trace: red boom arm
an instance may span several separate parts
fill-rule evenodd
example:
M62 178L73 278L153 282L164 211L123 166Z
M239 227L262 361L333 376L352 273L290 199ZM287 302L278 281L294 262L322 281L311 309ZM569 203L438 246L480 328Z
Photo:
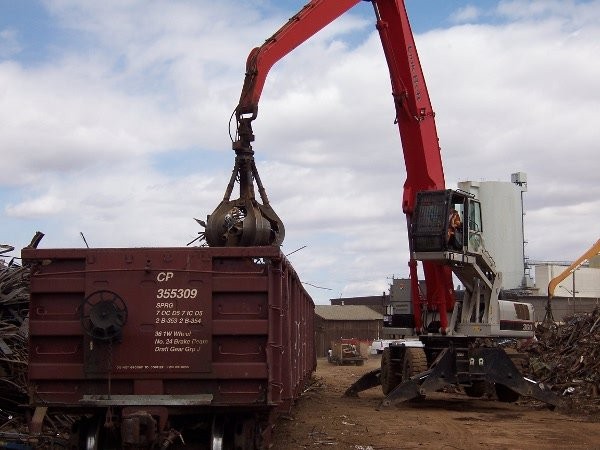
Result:
M257 113L258 104L268 72L274 64L302 43L361 1L362 0L313 0L306 5L260 47L254 48L247 58L245 79L236 113L238 116L251 114L255 117Z
M398 126L400 133L407 175L404 187L402 206L407 218L409 230L417 192L425 190L440 190L445 188L443 169L433 112L403 0L372 0L377 20L377 25L389 69ZM236 113L239 140L234 144L234 148L249 146L253 138L250 122L257 117L258 104L268 72L276 62L362 0L312 0L261 46L252 50L247 59L245 80ZM441 265L427 262L423 264L427 289L427 309L439 311L442 331L446 329L448 324L446 312L454 307L454 297L451 270ZM421 309L422 303L419 293L416 261L410 259L410 271L415 321L415 328L422 329Z

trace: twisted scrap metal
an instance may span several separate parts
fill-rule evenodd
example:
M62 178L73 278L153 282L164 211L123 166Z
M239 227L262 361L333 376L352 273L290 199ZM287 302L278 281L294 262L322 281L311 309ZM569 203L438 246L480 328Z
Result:
M0 245L0 442L18 444L22 447L6 447L10 448L64 448L75 417L59 414L47 415L44 422L43 435L34 437L29 434L26 417L26 409L22 406L28 404L28 316L30 268L17 263L15 258L10 258L4 255L14 250L10 245Z
M13 411L19 404L27 403L27 361L28 357L27 348L28 326L29 278L29 269L16 264L13 259L8 263L0 262L0 398L2 414L8 411Z
M600 413L600 311L597 307L592 313L581 313L565 318L564 322L550 328L539 327L536 340L528 349L530 356L528 372L531 377L548 385L556 392L572 398L573 404L581 410L591 413Z

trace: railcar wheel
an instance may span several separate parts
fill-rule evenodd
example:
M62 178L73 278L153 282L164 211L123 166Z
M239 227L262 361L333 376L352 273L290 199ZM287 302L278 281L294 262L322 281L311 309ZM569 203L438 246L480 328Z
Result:
M401 377L396 369L396 365L391 359L391 353L389 348L385 348L382 355L381 364L381 370L380 379L382 387L383 394L386 395L394 389L401 381Z
M78 429L77 431L79 443L78 447L85 450L100 450L100 440L102 429L102 424L103 422L99 416L93 416L95 417L81 419L77 425Z
M211 450L224 450L224 439L225 423L223 417L215 416L213 420L211 431Z

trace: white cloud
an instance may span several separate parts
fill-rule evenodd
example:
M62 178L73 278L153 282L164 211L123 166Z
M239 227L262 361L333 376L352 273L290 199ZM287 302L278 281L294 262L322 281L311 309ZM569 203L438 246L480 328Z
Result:
M51 194L45 194L38 197L23 201L16 205L8 204L6 208L7 215L10 217L27 217L42 218L45 216L53 216L62 213L65 209L66 203L63 199Z
M583 25L592 25L597 24L600 17L600 13L597 0L588 1L562 0L506 0L499 2L496 11L498 14L512 20L562 20L564 24L572 28L576 28Z
M459 9L452 14L450 18L453 23L459 23L472 22L477 20L481 15L481 10L477 7L473 5L467 5Z

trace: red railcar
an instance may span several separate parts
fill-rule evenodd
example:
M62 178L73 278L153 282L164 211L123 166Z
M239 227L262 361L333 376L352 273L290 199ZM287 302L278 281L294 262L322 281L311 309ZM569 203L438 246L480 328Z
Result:
M80 448L176 448L186 442L186 448L204 448L201 443L212 439L213 448L260 448L268 444L273 423L278 414L289 409L316 367L313 324L314 305L291 265L277 247L253 247L249 248L132 248L98 249L23 249L22 258L32 265L30 312L29 378L31 387L30 403L34 411L32 429L40 426L47 408L74 412L85 417L77 428Z

